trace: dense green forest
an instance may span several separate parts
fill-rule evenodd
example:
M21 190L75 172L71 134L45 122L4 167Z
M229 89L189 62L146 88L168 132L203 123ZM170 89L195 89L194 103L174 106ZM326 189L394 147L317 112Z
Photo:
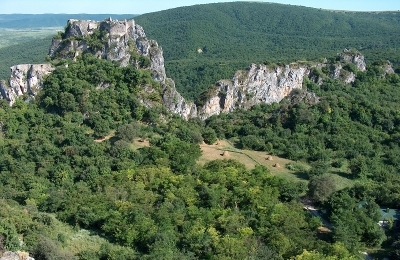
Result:
M167 75L175 80L178 91L188 98L196 99L199 94L220 79L230 79L236 70L246 68L250 63L275 62L292 62L298 60L319 60L325 57L332 57L345 48L355 48L361 51L369 63L381 59L389 59L398 67L400 63L399 51L400 45L400 12L380 12L376 13L358 12L338 12L298 6L264 3L233 2L182 7L159 12L141 15L135 18L138 24L142 25L150 38L156 39L163 48L166 61Z
M15 65L22 64L29 64L42 63L46 62L45 58L48 52L49 47L51 43L51 37L35 40L6 47L0 49L0 79L7 80L10 76L10 67Z
M343 47L356 46L367 56L367 70L363 72L348 64L342 68L356 73L356 81L351 84L329 78L326 69L313 68L313 73L324 82L319 85L307 79L303 83L303 89L297 90L279 103L258 105L250 109L211 117L205 121L194 119L187 121L169 113L161 103L162 91L161 84L151 78L151 72L142 68L120 67L118 63L99 59L89 54L80 55L75 59L48 59L56 69L45 78L43 90L33 99L22 96L11 108L5 100L0 100L0 232L0 254L7 250L26 250L36 259L232 259L355 260L364 257L360 252L366 251L379 258L400 259L399 227L389 218L387 227L382 228L377 224L382 218L380 208L400 208L400 72L389 74L382 68L388 58L398 67L398 13L365 13L333 12L308 8L256 3L229 3L180 8L165 11L165 17L154 15L152 20L165 25L151 29L144 16L137 18L151 37L157 39L165 52L169 76L177 76L178 86L190 81L185 96L194 97L215 80L232 76L235 69L251 62L281 62L296 59L321 60L325 57L331 60ZM273 174L264 165L249 169L234 159L219 159L203 164L197 163L202 153L200 143L214 144L218 139L227 139L239 149L255 150L293 160L287 165L281 165L303 180L298 182ZM51 42L47 39L45 44L38 46L33 42L11 47L1 54L7 62L26 63L41 61L44 57L39 55ZM305 207L309 200L323 210L322 218L313 216ZM331 176L336 174L348 181L346 188L339 188ZM149 141L149 146L136 147L134 140ZM308 92L315 93L318 99L311 102L307 97ZM177 36L168 42L166 33ZM160 39L153 36L160 32ZM233 16L236 23L230 25Z
M330 259L356 259L354 255L364 245L379 245L382 236L380 228L360 234L359 241L348 246L340 239L320 238L317 229L321 224L320 220L311 216L296 199L307 190L303 184L291 182L271 175L268 169L260 166L250 171L238 162L231 160L217 160L201 166L195 164L201 153L199 142L215 140L215 132L198 121L185 122L181 118L168 116L162 107L146 108L138 100L140 89L151 86L157 88L148 71L121 67L88 54L80 57L77 62L69 62L68 69L63 61L46 80L43 90L34 102L27 103L20 99L13 107L2 101L0 110L1 126L0 148L2 156L0 160L0 186L2 207L0 225L1 249L21 249L18 238L23 238L23 248L39 259L133 259L138 258L161 259L280 259L309 254ZM89 244L68 251L68 246L77 234L68 233L60 227L59 220L74 226L77 233L82 229L91 230L93 236L104 239L101 244ZM149 138L152 146L136 150L130 148L134 137ZM376 207L372 206L366 212L360 211L368 226L375 221ZM102 82L111 83L109 88L95 89ZM97 139L107 136L113 129L117 130L112 138Z
M367 200L369 205L376 203L383 207L399 208L400 175L400 152L399 141L400 131L399 96L400 78L398 74L387 75L382 69L380 62L368 66L367 72L358 72L356 81L351 85L347 85L340 81L330 79L320 70L319 75L324 78L324 83L320 86L308 80L303 83L303 90L296 91L292 96L278 104L253 106L248 112L244 110L212 117L206 120L206 127L213 128L219 138L228 138L236 142L237 147L263 151L297 161L309 162L311 168L307 170L295 164L287 165L309 180L308 193L314 200L319 201L328 212L327 217L334 226L333 236L347 246L354 245L363 240L355 234L364 233L358 222L361 217L356 212L360 210L359 203ZM334 193L335 183L325 174L329 171L338 174L356 183L351 187ZM383 232L378 236L377 227L369 226L369 230L375 232L370 238L378 244L385 240ZM312 91L320 97L320 102L313 103L304 98L304 91ZM393 254L394 259L400 256L398 252ZM340 171L343 166L347 168L347 172ZM389 239L385 244L390 245L393 241ZM374 217L379 220L379 214ZM391 234L398 234L398 230Z
M357 259L359 251L384 245L388 253L395 256L399 252L390 246L396 241L396 229L391 227L385 231L377 225L380 215L378 206L399 207L399 183L398 174L399 136L398 91L400 79L398 74L384 75L378 64L358 73L358 80L351 86L326 79L322 87L306 81L304 88L315 91L321 98L321 102L314 104L300 102L257 106L248 112L240 111L227 115L214 116L205 122L194 120L187 122L178 117L170 115L160 105L148 109L139 101L142 88L159 88L158 83L153 81L148 71L125 67L85 54L76 61L54 61L57 68L46 80L42 91L36 99L28 103L20 100L12 107L1 100L0 175L1 194L0 249L24 249L39 259L252 259ZM236 138L238 145L310 163L311 169L306 172L310 181L309 186L271 175L266 167L258 166L251 171L235 160L216 160L202 166L195 164L201 153L199 142L214 142L217 138ZM331 232L320 233L321 221L305 211L298 198L308 193L327 210L326 218L335 226ZM346 163L350 171L347 177L357 181L349 188L337 191L325 174L327 166L339 167ZM134 138L149 138L151 146L135 150L130 144ZM71 248L74 239L89 230L82 245ZM107 89L95 88L105 82L111 84ZM67 229L59 220L74 228ZM317 193L322 187L325 196ZM362 200L366 206L358 206Z

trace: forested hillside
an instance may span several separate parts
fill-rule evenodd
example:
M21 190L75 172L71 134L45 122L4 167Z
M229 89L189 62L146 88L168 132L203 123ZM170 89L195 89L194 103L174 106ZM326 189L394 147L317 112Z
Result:
M285 259L303 254L332 259L351 259L364 244L375 245L380 242L366 240L348 247L338 239L333 242L326 238L321 239L318 232L321 222L305 211L297 199L307 188L301 183L296 183L271 175L268 169L260 166L251 171L238 162L231 160L217 160L201 166L195 164L201 153L199 142L215 142L215 130L197 121L186 122L178 117L171 117L161 107L147 108L140 102L138 94L141 89L157 85L146 70L137 70L131 67L122 68L111 62L86 54L73 61L62 61L44 83L44 89L34 102L17 101L12 107L1 100L0 173L0 207L0 250L27 250L38 259L177 259ZM151 146L135 150L132 146L133 138L149 138ZM369 212L360 212L367 224L371 224L376 207L371 207ZM104 81L110 82L110 87L103 89L95 88ZM380 234L378 229L369 231L366 237ZM18 238L24 241L21 247ZM85 241L77 244L77 239Z
M318 73L326 82L320 86L306 80L304 88L318 94L322 101L312 104L300 98L290 98L279 104L257 106L250 110L215 116L204 122L193 120L187 122L177 116L169 115L162 106L146 107L140 102L140 91L149 87L157 89L158 83L151 79L149 71L125 67L85 54L75 61L55 60L56 69L45 81L43 91L31 102L19 100L11 107L4 101L0 102L1 133L0 140L0 193L1 201L0 220L1 250L26 250L38 259L188 259L358 259L359 251L384 246L387 255L398 256L397 229L393 225L384 230L376 224L381 218L378 206L399 207L399 141L398 90L400 79L398 74L387 75L377 63L366 71L357 73L357 80L352 86L325 77L323 71ZM201 154L199 144L203 141L213 144L217 137L237 141L236 145L310 163L310 170L295 164L285 165L310 182L308 186L272 175L267 168L260 166L251 171L235 160L215 160L202 166L195 164ZM326 217L332 224L331 229L321 229L322 221L304 210L299 198L307 194L328 211ZM330 167L350 169L337 171L350 181L349 188L338 190L327 173ZM132 143L135 138L150 139L150 147L135 148ZM97 88L103 82L110 82L109 88ZM300 97L303 90L293 94ZM24 239L22 247L18 239Z
M359 251L384 245L388 255L397 256L397 231L394 225L385 230L376 224L381 218L378 205L399 208L398 147L399 124L398 101L399 74L386 74L379 63L370 66L366 72L358 72L356 81L352 86L325 77L323 71L318 72L325 82L321 86L306 80L304 89L315 92L322 101L313 104L301 99L302 90L280 104L257 106L251 110L211 117L205 123L194 119L188 122L168 114L162 106L146 107L140 102L140 91L150 86L158 89L158 83L151 79L149 71L125 67L86 54L78 57L77 61L53 60L56 70L46 78L43 91L35 100L27 103L20 99L11 107L3 100L0 108L1 128L0 147L2 155L0 162L2 199L0 234L3 238L0 247L9 250L24 249L38 259L161 259L233 259L357 259ZM202 166L195 164L202 152L198 146L202 141L213 143L217 138L229 138L240 147L266 151L292 159L310 163L311 169L300 168L297 164L285 165L309 180L309 186L272 175L266 167L258 166L251 171L235 160L215 160ZM321 229L322 222L304 210L299 198L307 194L328 211L326 217L332 224L331 229ZM337 171L352 182L350 187L338 191L326 173L329 168L337 168L348 167L349 172ZM150 139L150 147L135 149L132 142L134 138ZM102 82L109 82L109 88L98 89Z
M399 55L400 41L400 12L363 13L357 12L338 12L295 6L266 3L236 2L190 6L141 15L135 18L138 24L142 25L149 37L156 39L164 50L166 61L167 74L176 81L178 90L186 97L194 99L203 91L220 79L230 78L236 70L246 68L250 63L275 62L292 62L298 60L316 60L326 57L332 57L345 48L355 48L363 52L368 62L387 58L397 65L400 61Z
M88 45L87 52L75 56L75 50L60 48L62 54L46 58L55 68L44 79L42 89L34 98L22 94L11 107L6 100L0 100L0 255L5 251L27 250L35 259L189 259L356 260L365 256L359 252L367 252L379 258L400 259L400 230L395 218L381 213L400 208L400 78L398 70L393 71L386 59L398 64L399 13L358 13L334 12L301 7L241 2L179 8L139 17L136 22L143 25L149 37L156 38L166 54L169 76L175 76L187 96L193 97L220 78L230 78L238 67L257 61L276 69L277 62L310 59L327 59L332 63L308 68L311 76L279 103L257 105L248 110L236 109L233 113L213 116L204 121L194 118L187 121L169 112L163 104L163 91L171 81L158 78L151 69L152 60L142 54L123 36L130 48L128 65L122 68L117 61L102 60L92 54L107 44L107 37L115 37L96 29L90 34L58 39L63 48L73 41ZM274 168L285 168L294 178L271 174L270 169L256 162L254 169L248 169L241 162L219 156L203 164L199 163L202 143L215 144L219 138L229 141L238 153L242 149L262 151L268 161L278 156L292 160L286 166L275 163ZM44 47L29 43L8 49L8 61L35 62ZM356 47L366 55L368 66L360 71L352 62L340 63L335 54L345 47ZM340 76L333 80L332 70L339 68L356 77L347 85ZM138 37L140 44L157 47L157 42ZM337 174L346 183L342 186L335 182ZM384 228L377 224L383 220L387 222Z
M51 37L47 37L49 38L40 39L14 45L3 48L0 48L0 79L4 80L10 78L10 67L18 64L41 63L45 62L45 58L48 52L49 46L51 43Z
M361 212L370 209L360 206L360 202L367 202L368 206L377 203L382 207L399 208L400 204L399 196L400 184L399 168L400 154L399 139L400 131L399 96L400 78L398 74L387 74L382 68L382 63L375 63L367 67L367 72L358 72L356 81L349 86L341 81L327 78L323 71L316 70L318 75L324 79L324 83L318 85L308 80L303 82L303 90L297 91L279 104L255 106L249 111L238 111L234 113L211 117L206 122L206 126L214 129L219 138L228 138L236 141L236 145L243 148L264 151L298 161L308 162L311 168L307 170L295 164L289 165L290 169L296 170L300 176L304 174L310 181L308 187L308 195L315 200L320 202L327 211L327 217L334 226L333 239L344 243L348 248L361 242L375 246L386 240L385 245L399 245L395 237L399 233L398 227L391 226L385 234L369 224L359 222ZM332 172L348 179L350 187L334 193L335 183L327 172ZM321 99L319 103L312 102L305 98L305 90L315 92ZM391 252L394 260L400 256L399 249ZM377 222L382 216L378 213L370 213ZM365 234L372 230L374 234ZM343 168L348 170L343 172Z

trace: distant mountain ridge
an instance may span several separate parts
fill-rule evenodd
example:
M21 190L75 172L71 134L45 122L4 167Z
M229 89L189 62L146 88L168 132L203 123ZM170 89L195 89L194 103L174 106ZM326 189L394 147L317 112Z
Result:
M245 68L250 62L261 63L267 60L271 62L290 62L298 60L316 60L322 57L334 57L339 52L346 48L355 48L362 52L370 64L377 59L390 59L396 68L400 63L400 12L348 12L332 11L298 6L255 2L234 2L199 5L187 7L182 7L138 16L134 19L143 26L148 36L157 40L164 49L167 74L176 80L178 90L186 97L194 99L218 79L231 75L233 71Z
M67 20L71 19L88 20L102 20L108 17L112 17L114 19L129 19L138 15L134 14L0 14L0 28L15 29L39 28L48 27L59 27L63 28Z
M243 38L247 33L247 37L257 39L257 35L265 41L262 45L275 48L284 46L276 46L276 40L284 36L306 40L310 37L314 40L320 41L325 37L331 37L331 41L343 44L343 40L339 41L336 37L344 37L348 44L360 44L354 47L367 48L368 44L361 44L360 39L365 40L369 37L373 37L368 42L374 42L376 35L384 35L388 37L396 37L397 35L389 34L397 32L400 27L400 12L338 12L306 7L269 3L249 2L234 2L230 3L222 3L199 5L178 8L141 15L135 18L146 30L151 37L157 37L162 45L173 43L177 44L176 39L180 38L183 45L196 42L201 47L208 44L208 53L215 50L211 48L225 40L232 39L242 40L242 43L235 41L235 43L246 45L248 42ZM182 58L180 53L175 53L174 49L166 51L166 59L172 59ZM179 27L177 34L167 36L162 33ZM208 40L212 40L217 36L222 37L210 44ZM299 48L298 44L304 44L305 42L294 42L298 43L291 48ZM319 47L320 42L314 42L315 47ZM181 39L185 34L188 39ZM182 52L189 51L182 48ZM229 56L225 52L223 56Z

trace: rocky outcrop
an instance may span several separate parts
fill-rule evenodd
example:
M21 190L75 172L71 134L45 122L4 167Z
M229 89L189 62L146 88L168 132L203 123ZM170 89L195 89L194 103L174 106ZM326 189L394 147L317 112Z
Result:
M388 60L387 59L386 64L383 64L382 67L383 71L387 74L394 74L395 72L392 66L392 63Z
M163 92L162 96L164 104L170 112L178 114L186 119L192 118L197 116L197 109L193 102L186 101L175 89L175 84L172 79L167 78L165 71L163 51L156 41L147 39L146 35L142 27L136 24L134 20L115 21L110 18L101 22L91 21L69 20L67 27L62 39L54 39L50 48L49 55L53 58L75 58L83 53L91 53L97 57L119 62L123 66L134 66L138 68L150 69L154 80L160 82ZM152 106L152 102L142 99L141 102L148 107ZM93 40L101 43L101 47L93 45Z
M121 21L109 19L101 22L86 20L69 20L64 34L62 39L54 39L49 51L49 56L53 58L75 58L80 54L89 52L98 57L101 58L119 62L123 66L133 65L137 67L142 67L138 59L140 56L148 58L151 61L149 65L155 80L162 82L166 79L163 54L162 48L158 45L156 41L147 39L146 35L142 27L136 24L133 19Z
M171 112L175 114L178 114L185 119L188 120L188 119L197 117L197 109L196 105L192 102L190 102L186 101L176 89L173 81L169 79L167 79L165 86L163 98L163 102L167 109Z
M173 89L168 88L165 82L167 78L165 72L163 51L156 41L147 39L146 35L142 27L136 24L134 20L125 20L121 21L109 19L101 22L78 20L69 20L64 35L62 39L54 39L50 48L49 55L52 58L71 58L76 59L76 57L84 53L90 53L99 58L118 62L122 66L133 66L137 68L148 69L151 71L153 79L161 83L163 90L169 95L180 96L175 89L175 83L172 82ZM141 101L146 107L151 107L154 102L142 98ZM181 116L185 117L187 111L182 108ZM152 89L143 89L147 93L151 93ZM171 107L171 103L166 103L167 107ZM169 99L165 98L166 102Z
M343 67L341 63L337 63L329 65L330 73L329 77L333 79L339 79L343 80L344 83L349 84L353 83L355 80L355 74L352 72L348 72L350 71L343 70ZM320 81L319 84L320 86L322 83L322 81Z
M296 64L273 68L263 65L252 64L247 71L238 71L231 81L219 81L214 89L210 90L205 97L204 104L199 110L198 115L203 120L213 115L217 115L221 113L228 113L240 108L249 108L255 104L279 102L295 89L301 89L304 77L309 76L309 67Z
M162 48L158 45L156 41L147 39L143 28L132 20L117 21L110 18L101 22L86 20L69 20L66 29L61 38L57 37L53 40L49 50L49 56L53 59L57 59L70 58L75 59L80 55L84 53L91 53L99 58L106 59L119 62L120 66L133 66L151 70L153 78L166 88L165 83L166 78L163 53ZM25 94L29 96L35 96L37 92L42 86L44 76L54 69L48 64L24 64L11 67L11 76L8 82L4 81L0 82L0 97L8 101L11 105L15 103L16 98ZM170 89L168 95L172 94Z
M2 81L0 83L0 93L2 98L6 100L12 105L13 105L17 97L26 94L30 96L35 96L43 84L44 76L48 74L54 70L50 64L22 64L11 67L11 76L8 82Z
M330 74L330 78L335 79L339 79L341 74L342 66L340 63L338 64L332 64L329 66Z
M314 93L313 92L309 92L305 90L296 90L292 92L291 93L286 100L288 100L290 104L294 105L299 103L301 102L306 104L313 105L319 103L320 101L319 97Z
M263 103L267 104L279 102L295 90L302 88L303 80L307 78L321 86L325 78L339 79L348 84L353 83L356 77L354 72L345 69L348 63L354 64L357 70L366 71L366 65L364 56L357 52L345 49L342 53L338 54L338 62L334 63L329 63L327 59L322 63L307 64L295 63L291 63L290 65L270 67L265 65L258 65L252 64L247 71L238 71L232 80L222 80L218 82L214 88L210 89L202 95L201 99L198 103L198 116L203 120L213 115L217 115L221 113L228 113L240 108L247 109L254 105ZM316 68L321 72L317 74L312 70ZM325 74L321 70L326 71Z
M361 54L355 51L344 49L344 51L343 52L339 54L340 62L345 63L350 63L354 64L357 68L357 69L361 71L365 71L366 70L366 66L365 57Z

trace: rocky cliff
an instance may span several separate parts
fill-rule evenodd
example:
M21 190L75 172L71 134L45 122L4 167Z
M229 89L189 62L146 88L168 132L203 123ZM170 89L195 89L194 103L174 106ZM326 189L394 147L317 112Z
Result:
M213 115L217 115L221 113L227 113L239 108L248 108L256 104L279 102L291 92L295 89L302 88L303 79L309 74L309 67L296 65L271 68L264 65L260 65L252 64L247 71L238 71L231 81L223 80L218 82L215 88L209 91L203 106L199 110L198 116L203 120Z
M364 56L360 53L347 49L343 49L345 50L341 53L339 55L340 62L345 63L350 63L354 64L359 71L365 71L366 69L366 65Z
M134 20L117 21L110 18L102 22L83 20L69 20L65 31L53 39L49 51L50 58L54 60L68 58L76 59L80 55L84 53L90 53L100 58L118 62L122 66L134 66L138 68L151 70L152 76L156 81L160 82L166 94L165 98L167 107L186 118L191 117L196 113L195 108L192 103L188 104L176 90L173 81L169 80L167 85L164 63L163 51L156 41L147 39L146 35L142 27L136 24ZM0 97L6 100L12 105L18 96L35 96L37 92L42 86L43 80L45 75L55 69L49 64L41 64L31 65L24 64L11 67L11 76L8 82L0 81ZM168 102L172 99L178 102L173 104ZM144 105L148 105L151 103L143 100Z
M196 117L197 115L197 109L193 102L186 101L175 89L175 84L172 79L168 79L165 72L163 52L161 48L156 41L147 39L146 35L142 27L136 24L134 20L128 20L118 21L110 19L101 22L86 20L69 20L65 31L53 39L49 51L49 55L51 59L61 59L70 58L75 59L84 53L90 53L100 58L118 62L122 66L134 66L138 68L151 70L152 77L161 84L163 92L163 103L172 113L176 113L186 119ZM11 67L11 76L8 82L0 81L0 98L7 100L12 106L17 97L25 95L30 96L35 96L38 90L42 87L43 77L54 69L50 64L39 64L35 65L19 65ZM142 101L144 105L151 106L151 102L143 99Z
M12 105L13 105L17 97L25 94L31 96L35 96L41 87L43 83L44 76L50 73L54 70L50 64L22 64L11 67L11 76L8 83L4 81L0 81L0 91L1 97L8 101Z
M283 66L259 65L253 64L245 71L238 71L234 77L230 80L222 80L217 83L215 87L202 94L198 103L198 116L203 120L213 115L217 115L221 113L228 113L240 108L246 109L254 105L264 103L268 104L281 101L294 90L302 88L303 80L306 78L320 85L323 83L324 77L343 80L347 85L355 81L355 76L354 72L344 69L345 64L354 64L357 70L364 71L366 68L365 58L359 53L345 49L342 53L338 54L338 58L339 62L334 63L330 63L326 60L322 63L293 63ZM327 73L327 75L322 74L316 75L314 69L324 69Z
M189 102L182 97L175 87L175 83L170 79L167 79L166 83L164 87L163 102L164 104L170 112L177 114L186 119L194 118L198 116L198 111L196 106L193 102Z
M146 67L146 64L140 64L144 57L150 60L149 65L154 78L161 82L166 79L163 54L162 48L158 45L156 41L147 39L143 28L135 23L134 19L121 21L109 19L101 22L82 20L69 20L65 32L60 39L53 39L49 52L50 58L74 58L83 53L91 53L99 58L101 58L119 62L123 66L132 65L138 67Z
M168 78L165 72L163 51L156 41L147 39L146 35L142 27L133 20L118 21L110 19L101 22L86 20L69 20L65 32L54 38L49 51L49 56L53 59L76 58L84 53L90 53L99 58L106 59L117 62L122 66L133 66L137 68L150 70L154 79L159 82L162 88L162 95L163 105L171 112L179 115L186 119L198 117L203 120L213 115L231 112L239 108L248 108L256 104L279 102L294 90L302 88L303 79L307 78L321 85L325 78L314 71L315 67L329 72L324 74L335 79L341 79L348 83L354 82L355 78L354 72L343 69L346 64L350 64L358 70L364 71L366 67L364 58L360 53L348 50L338 55L337 63L294 63L282 66L273 65L260 65L252 64L246 71L238 71L231 80L220 80L214 87L203 93L196 103L185 100L176 90L174 81ZM39 64L37 65L18 65L11 68L11 77L8 83L0 82L0 95L12 105L17 97L24 95L34 96L41 87L44 77L54 69L48 64ZM152 102L142 99L143 105L152 106Z

